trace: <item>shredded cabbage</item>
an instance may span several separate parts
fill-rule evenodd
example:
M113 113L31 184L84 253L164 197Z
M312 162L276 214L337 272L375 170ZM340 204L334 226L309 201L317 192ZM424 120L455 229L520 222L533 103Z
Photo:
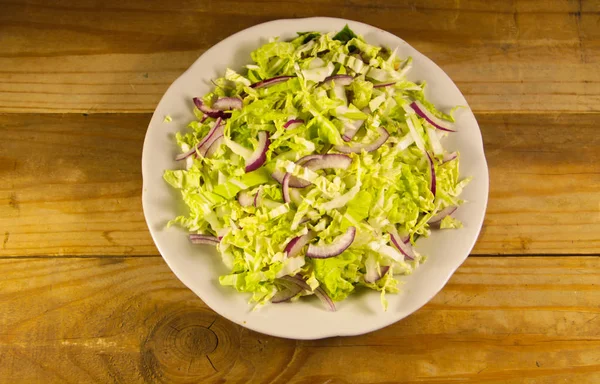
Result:
M438 118L453 122L452 116L438 110L425 98L424 83L418 84L405 79L413 60L397 58L395 51L369 44L347 26L338 33L305 32L290 41L275 39L251 53L252 63L239 72L227 68L224 77L214 80L215 89L200 99L207 105L224 96L243 100L243 108L230 111L224 118L224 136L209 157L199 152L188 158L185 169L164 171L164 180L180 192L189 211L169 222L186 228L190 232L222 238L217 248L230 272L219 279L220 283L251 294L251 302L260 305L268 303L283 285L277 280L283 276L293 276L303 279L313 290L320 286L333 301L341 301L361 287L380 291L383 308L387 308L386 293L399 292L395 275L410 274L425 258L416 252L413 260L406 258L394 247L390 233L401 233L409 236L411 248L419 236L429 236L431 229L428 222L433 215L447 207L463 204L459 196L468 181L459 179L459 158L444 162L443 134L408 107L416 99ZM391 136L384 144L374 150L348 154L352 161L348 169L321 169L314 171L296 162L304 156L337 153L335 146L374 142L378 134L378 127L384 127ZM337 256L321 259L306 257L306 246L297 257L288 258L285 247L290 241L309 232L316 234L313 244L330 244L350 227L356 227L356 235L351 245ZM196 148L215 124L215 119L194 108L197 119L191 122L186 133L177 133L176 140L183 152ZM262 166L253 172L245 172L246 162L259 145L257 137L260 131L268 131L270 142ZM310 182L308 187L292 190L293 201L284 201L281 182L275 176L287 173ZM441 221L440 228L460 228L463 224L448 215ZM435 196L432 191L427 151L433 160L437 186ZM342 139L345 130L357 123L360 127L349 144ZM255 87L254 83L280 76L291 76L269 86ZM352 76L348 85L336 85L335 74ZM388 271L374 281L366 277L369 271ZM254 203L241 205L240 194ZM284 127L289 120L300 120L300 124ZM301 291L293 300L312 291ZM394 85L382 87L376 85L390 82Z

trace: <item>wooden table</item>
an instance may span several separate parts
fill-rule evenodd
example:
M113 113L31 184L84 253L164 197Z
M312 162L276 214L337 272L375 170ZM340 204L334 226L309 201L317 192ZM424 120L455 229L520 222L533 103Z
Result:
M0 6L0 301L0 383L168 382L417 383L600 383L600 1L460 1L316 0L294 1L101 1L1 1ZM251 332L218 316L178 281L159 255L149 235L142 215L140 162L143 139L153 109L170 83L209 47L236 31L268 20L316 15L337 16L366 22L398 35L438 63L455 81L473 108L482 130L491 175L490 198L484 228L471 256L430 303L403 321L368 335L312 341L286 340Z

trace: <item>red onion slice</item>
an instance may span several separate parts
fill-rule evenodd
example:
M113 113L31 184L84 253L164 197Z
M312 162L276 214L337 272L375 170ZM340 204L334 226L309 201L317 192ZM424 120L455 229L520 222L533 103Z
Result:
M311 184L309 181L301 179L290 174L288 182L288 187L297 188L305 188ZM284 179L287 173L279 170L275 170L271 175L274 179L278 181L283 185ZM310 155L302 158L297 161L297 165L301 165L305 162L313 158L320 157L320 155Z
M305 156L297 161L296 164L306 167L314 171L327 168L335 168L346 169L352 164L352 159L346 155L336 154L327 154L323 155L311 155ZM308 181L291 175L289 177L288 186L294 188L304 188L312 184ZM283 185L286 172L280 170L276 170L270 175L276 180Z
M279 83L284 82L294 77L295 76L278 76L272 78L261 81L250 85L251 88L255 88L256 89L270 86Z
M206 105L202 100L194 96L193 101L194 103L197 108L206 115L213 118L220 118L225 119L230 117L232 113L229 113L216 109L211 108Z
M381 278L385 275L386 275L390 268L389 266L383 266L381 267L380 268L381 272L380 277Z
M296 164L301 165L302 165L313 159L318 159L322 158L322 155L316 154L312 155L308 155L301 158L297 161L296 160Z
M222 136L223 134L224 127L222 123L222 119L219 117L215 122L215 123L211 129L204 138L200 140L198 144L188 151L182 154L180 154L174 159L177 161L183 160L192 155L197 151L202 152L204 145L210 140L211 140L214 135L215 140L218 135ZM211 143L211 141L206 148L207 150Z
M262 187L259 187L259 188L255 196L254 195L253 203L254 207L258 207L261 204L262 200Z
M269 136L266 131L260 131L258 134L258 138L259 142L257 147L250 157L248 159L246 163L245 171L248 172L254 171L263 165L266 159L266 153L270 144Z
M234 97L222 97L217 100L213 103L212 108L220 111L239 110L243 108L243 103L241 99Z
M335 305L331 299L321 287L317 287L314 292L317 297L325 304L327 309L332 312L336 312L336 308Z
M321 287L317 287L317 289L313 293L321 300L328 310L333 312L336 311L335 305L329 296L325 292ZM294 276L296 277L290 276L284 276L280 278L298 285L302 289L309 292L313 292L309 285L300 277Z
M282 190L283 198L285 203L289 203L291 200L289 183L291 175L290 173L286 173L283 179L282 186Z
M283 125L284 130L285 129L291 129L296 128L305 122L301 119L293 119L288 121Z
M347 142L351 141L352 139L363 124L365 120L356 120L351 123L345 124L345 130L342 139Z
M199 147L199 144L196 145L196 146L184 153L177 155L175 158L176 161L180 161L185 159L194 154Z
M312 258L328 258L336 256L343 252L351 245L354 240L356 233L356 227L349 227L345 233L340 236L331 244L318 246L319 245L310 244L307 251L306 256Z
M303 247L307 245L311 240L315 238L316 234L310 230L308 233L302 236L296 237L290 241L286 246L284 251L287 255L288 258L290 258L298 256Z
M197 234L190 234L189 237L190 241L194 244L201 244L216 245L220 243L220 241L217 237L213 236Z
M290 187L295 188L305 188L312 184L309 181L293 176L290 177L289 185Z
M396 232L395 230L389 232L392 242L399 251L407 258L411 260L415 260L415 255L414 251L410 242L406 243L403 240Z
M435 172L434 163L431 157L427 151L426 153L430 170L429 174L430 188L431 191L434 196L436 195L436 177Z
M290 175L289 181L288 183L290 188L304 188L312 184L308 181L298 178L294 176ZM279 170L275 170L271 175L271 177L283 185L283 180L287 172Z
M203 143L198 149L199 154L204 157L208 157L208 151L220 138L223 143L223 138L225 126L220 124L216 129L210 138ZM211 152L214 153L220 144L216 144Z
M338 154L326 154L324 155L312 155L306 156L298 160L297 164L305 167L313 171L329 168L347 169L352 164L352 160L349 156ZM290 176L289 181L289 186L293 188L304 188L312 184L311 182L294 176Z
M381 126L377 128L379 135L379 137L370 143L363 143L348 145L338 145L333 147L338 151L344 153L361 153L363 149L367 152L375 151L385 143L389 137L389 134L386 129Z
M308 181L298 178L294 176L290 176L289 185L289 187L296 188L304 188L312 184ZM283 184L283 180L285 176L286 172L281 170L275 170L270 176L281 184Z
M443 209L433 216L432 216L428 222L431 226L438 226L445 217L450 215L454 213L457 209L459 207L455 206L450 206Z
M365 120L357 120L350 124L348 124L344 127L346 128L342 137L343 140L347 142L351 141L352 139L363 124ZM367 115L371 114L371 111L369 107L364 107L361 111Z
M332 81L336 84L334 85L339 85L346 86L351 84L354 79L351 75L332 75L334 76L329 76L325 78L321 84L324 84L328 82Z
M283 280L285 280L297 285L302 289L309 292L313 292L312 291L311 287L300 277L287 275L280 278Z
M457 132L451 128L450 123L445 123L432 114L429 110L418 101L415 101L409 105L419 116L423 118L429 123L438 129L445 131L452 132Z
M303 289L297 284L292 283L286 280L279 279L279 283L284 287L276 293L271 300L272 303L278 303L285 302L289 300L299 294Z
M244 207L252 206L254 203L254 199L245 191L240 191L238 194L238 201L241 206Z
M410 235L406 234L400 234L399 237L402 242L406 244L408 244L410 241Z
M381 88L395 85L397 83L395 82L390 82L386 83L382 83L374 84L373 88Z
M457 152L453 152L451 153L445 153L443 157L443 162L441 163L445 163L453 160L457 158L458 157L458 153Z

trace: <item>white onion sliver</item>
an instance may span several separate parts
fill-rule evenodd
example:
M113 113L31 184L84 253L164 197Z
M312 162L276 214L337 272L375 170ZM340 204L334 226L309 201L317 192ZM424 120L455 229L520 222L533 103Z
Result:
M425 151L425 145L422 138L418 132L417 131L412 121L410 116L408 117L406 121L407 124L410 132L417 146L421 151Z
M348 104L348 100L346 95L346 91L343 85L337 84L337 82L333 89L333 92L336 98L340 100L346 105Z
M413 137L411 133L409 133L403 137L396 145L396 151L400 152L405 150L406 149L412 144L415 142Z
M379 280L389 271L390 267L388 266L379 266L378 264L372 256L369 256L365 263L366 269L366 273L364 278L366 283L373 283Z
M252 206L254 203L254 199L245 191L240 191L238 194L238 201L241 206L244 207Z
M445 163L453 160L457 158L458 157L458 153L456 152L453 152L449 153L445 153L443 157L443 163Z
M346 169L352 164L352 160L349 156L345 155L337 154L325 154L327 155L322 155L318 158L314 158L304 162L303 166L313 171L329 168L340 169Z
M286 173L287 172L281 171L283 170L276 169L271 175L271 177L280 183L283 183L283 179Z
M439 155L443 154L443 148L438 137L435 128L425 127L434 155Z
M365 281L365 282L370 283L377 281L380 277L378 269L378 264L373 255L369 255L366 260L365 263L366 272L364 277Z
M448 122L448 123L443 122L429 111L423 104L418 101L414 101L409 106L421 117L438 129L450 132L456 132L452 128L452 124Z

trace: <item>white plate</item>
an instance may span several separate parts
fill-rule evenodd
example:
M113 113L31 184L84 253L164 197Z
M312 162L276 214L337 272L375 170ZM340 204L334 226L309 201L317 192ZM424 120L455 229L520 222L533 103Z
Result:
M155 243L166 262L181 281L219 314L240 325L265 334L296 339L315 339L333 336L358 335L379 329L402 319L421 307L440 291L452 274L466 258L474 245L482 225L488 197L488 173L480 130L471 110L467 108L457 111L457 133L452 134L443 144L450 150L459 150L461 154L461 176L473 175L473 180L464 191L461 197L469 202L459 208L455 216L464 223L464 228L457 230L435 231L430 238L418 240L417 249L430 258L413 275L399 278L404 282L401 294L388 294L389 307L386 313L381 309L379 292L368 292L352 295L346 300L337 304L338 311L333 313L324 310L320 302L313 297L295 302L267 306L253 312L248 304L249 296L219 285L218 276L228 272L216 251L208 246L192 246L183 230L164 227L169 220L186 211L178 192L164 182L162 176L164 170L181 168L181 164L173 160L178 152L173 136L176 131L184 130L188 122L194 119L192 97L205 95L211 88L210 80L222 76L227 66L238 70L250 62L250 52L267 42L268 38L278 36L287 39L294 37L297 31L314 31L329 32L341 30L347 23L356 33L363 35L367 42L398 49L399 57L413 56L413 68L407 77L411 80L425 80L428 84L428 98L439 108L446 111L456 105L467 105L466 100L452 81L437 65L399 38L378 28L354 21L332 18L308 18L267 22L237 33L215 45L205 53L169 87L153 114L145 139L142 160L143 182L143 207L147 223ZM162 121L168 114L174 119L170 124Z

